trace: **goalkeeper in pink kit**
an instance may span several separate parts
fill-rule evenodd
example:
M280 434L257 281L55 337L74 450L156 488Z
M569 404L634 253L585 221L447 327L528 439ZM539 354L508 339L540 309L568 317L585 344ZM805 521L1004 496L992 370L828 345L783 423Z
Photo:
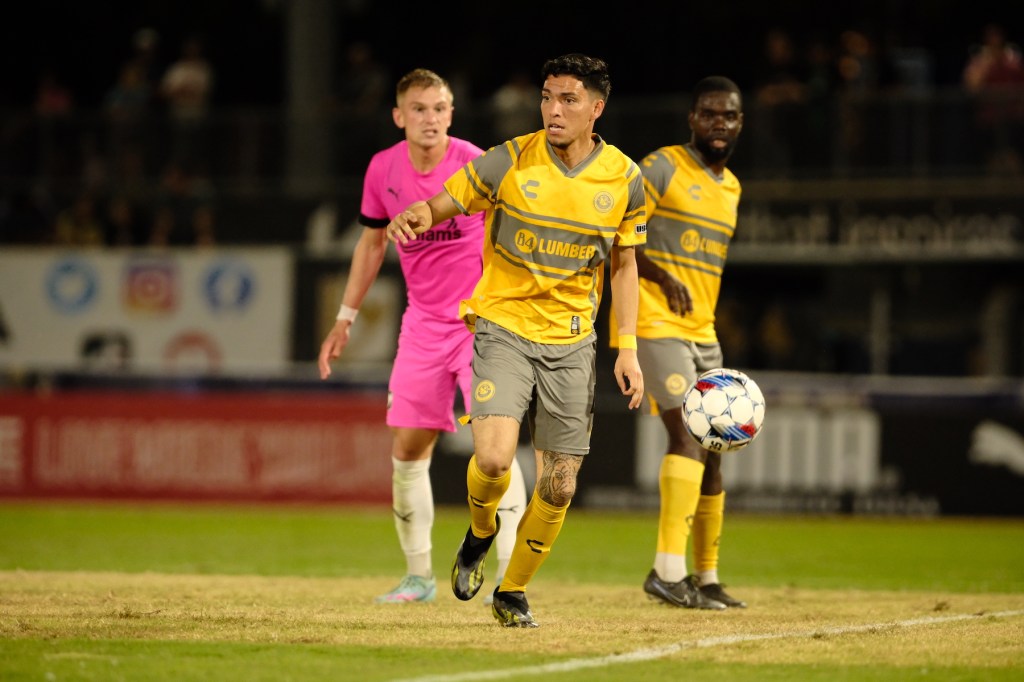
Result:
M434 508L429 466L440 431L456 431L453 407L457 387L468 414L472 377L473 335L458 316L460 300L470 297L482 271L483 213L467 216L459 215L434 227L412 243L396 245L409 299L402 320L397 352L389 382L386 422L392 431L392 496L395 524L407 565L406 575L397 587L375 599L381 603L430 602L437 596L431 557ZM483 151L475 145L447 134L453 117L453 96L449 83L432 71L417 68L399 79L392 119L405 133L404 140L373 155L365 174L359 221L364 229L356 246L336 323L321 344L318 363L322 380L331 374L330 361L341 356L363 299L379 273L388 245L385 229L392 218L412 202L434 196L450 176ZM517 526L526 505L525 483L517 462L513 464L513 482L499 505L504 531L497 536L498 581L511 555Z

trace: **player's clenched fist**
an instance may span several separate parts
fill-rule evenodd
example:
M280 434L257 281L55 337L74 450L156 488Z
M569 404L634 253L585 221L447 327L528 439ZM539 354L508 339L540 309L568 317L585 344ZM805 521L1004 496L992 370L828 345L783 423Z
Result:
M390 241L404 244L411 240L415 240L418 235L431 227L431 211L426 202L421 201L413 204L396 216L389 224L386 229L387 236Z

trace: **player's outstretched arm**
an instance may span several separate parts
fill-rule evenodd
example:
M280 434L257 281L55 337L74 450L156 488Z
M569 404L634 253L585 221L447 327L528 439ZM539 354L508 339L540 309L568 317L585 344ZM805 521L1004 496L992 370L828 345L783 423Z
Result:
M459 214L459 209L448 193L443 190L428 200L415 202L400 213L390 222L386 229L387 238L394 242L404 244L416 239L418 235L424 232L440 222L451 218Z
M612 251L610 280L612 293L612 305L619 325L618 329L619 349L614 368L614 375L622 393L630 397L629 408L636 409L641 405L644 392L643 376L638 362L636 348L636 326L639 290L635 247L623 247L615 246Z

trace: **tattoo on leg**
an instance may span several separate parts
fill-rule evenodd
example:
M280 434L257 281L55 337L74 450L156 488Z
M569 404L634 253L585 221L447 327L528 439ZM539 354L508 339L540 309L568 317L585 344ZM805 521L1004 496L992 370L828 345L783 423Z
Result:
M559 507L568 505L575 493L577 476L583 459L582 455L575 455L550 451L543 451L543 467L536 488L542 500L548 503Z

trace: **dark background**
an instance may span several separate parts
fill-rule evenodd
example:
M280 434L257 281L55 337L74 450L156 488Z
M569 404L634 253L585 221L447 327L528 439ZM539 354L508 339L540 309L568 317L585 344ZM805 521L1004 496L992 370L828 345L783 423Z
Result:
M418 65L433 68L449 78L465 76L471 97L486 97L518 68L537 75L544 59L577 50L605 58L611 66L614 92L636 95L683 92L701 77L715 71L732 77L746 90L758 80L764 34L770 27L782 27L801 45L817 36L832 44L844 29L858 29L871 37L881 51L921 47L931 55L935 85L958 84L962 68L985 23L994 21L1008 28L1010 40L1022 41L1011 18L1018 3L1001 0L905 0L821 3L804 0L701 3L666 2L624 3L613 12L601 11L595 3L564 2L551 4L469 3L405 4L364 0L320 0L325 19L334 27L335 74L341 71L345 47L355 41L367 41L393 78ZM132 34L144 26L159 32L159 64L162 69L176 57L185 36L200 34L216 74L214 105L279 105L285 101L287 0L164 0L77 2L44 0L7 7L0 25L0 44L4 74L0 106L29 106L40 73L51 68L84 108L97 105L114 82L119 66L130 56Z

